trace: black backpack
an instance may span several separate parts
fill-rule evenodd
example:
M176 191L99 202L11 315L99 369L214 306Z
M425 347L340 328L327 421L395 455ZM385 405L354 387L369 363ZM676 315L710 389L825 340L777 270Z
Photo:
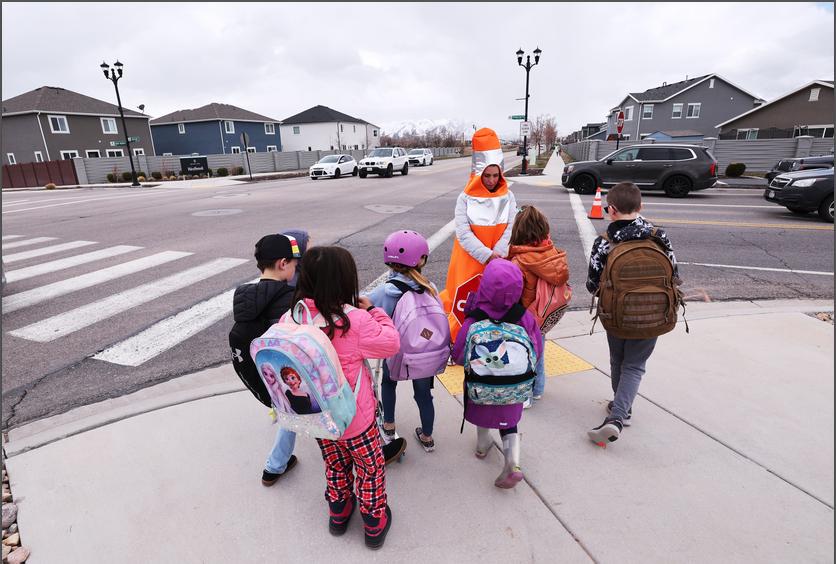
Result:
M229 333L229 344L231 351L233 367L241 380L258 401L268 407L272 407L272 401L268 391L250 355L250 345L252 341L264 334L271 325L267 315L274 303L282 296L282 292L278 292L264 308L258 318L248 321L235 323Z

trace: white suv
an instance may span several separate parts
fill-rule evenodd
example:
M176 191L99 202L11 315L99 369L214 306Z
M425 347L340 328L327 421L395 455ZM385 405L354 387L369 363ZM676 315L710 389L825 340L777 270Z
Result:
M359 166L359 177L364 178L370 173L376 173L380 176L391 177L396 170L403 175L407 175L409 164L406 150L400 147L392 148L377 148L372 150L369 155L360 161Z
M424 148L422 149L413 149L409 151L408 156L410 164L416 166L420 164L422 166L433 165L433 152L429 149Z

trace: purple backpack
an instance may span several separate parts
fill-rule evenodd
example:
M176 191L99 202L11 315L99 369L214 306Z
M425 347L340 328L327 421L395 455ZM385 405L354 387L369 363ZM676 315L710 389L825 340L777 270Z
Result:
M391 379L396 381L432 377L444 371L450 355L450 332L448 318L439 299L422 288L417 290L398 280L389 280L388 283L393 285L403 292L396 306L392 317L394 324L400 335L401 347L399 352L386 360Z

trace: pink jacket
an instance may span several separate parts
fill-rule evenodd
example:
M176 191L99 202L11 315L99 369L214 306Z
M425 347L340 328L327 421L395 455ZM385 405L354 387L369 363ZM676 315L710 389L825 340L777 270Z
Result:
M375 308L370 311L355 309L348 312L350 328L345 334L338 329L331 341L337 353L345 377L353 388L365 359L374 358L387 358L397 353L400 348L400 337L390 317L380 308ZM341 439L348 439L358 436L374 422L377 402L374 395L372 378L369 369L364 366L362 383L357 403L357 410L355 416L343 435ZM314 317L318 312L312 299L304 299L309 308Z

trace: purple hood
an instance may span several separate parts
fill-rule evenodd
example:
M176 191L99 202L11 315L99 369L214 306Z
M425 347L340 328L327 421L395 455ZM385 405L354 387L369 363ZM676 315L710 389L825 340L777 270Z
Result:
M523 276L521 270L513 263L504 259L495 259L489 262L483 273L479 288L475 294L471 294L464 308L465 314L477 308L482 310L492 318L497 319L503 317L513 305L520 301L523 288Z

